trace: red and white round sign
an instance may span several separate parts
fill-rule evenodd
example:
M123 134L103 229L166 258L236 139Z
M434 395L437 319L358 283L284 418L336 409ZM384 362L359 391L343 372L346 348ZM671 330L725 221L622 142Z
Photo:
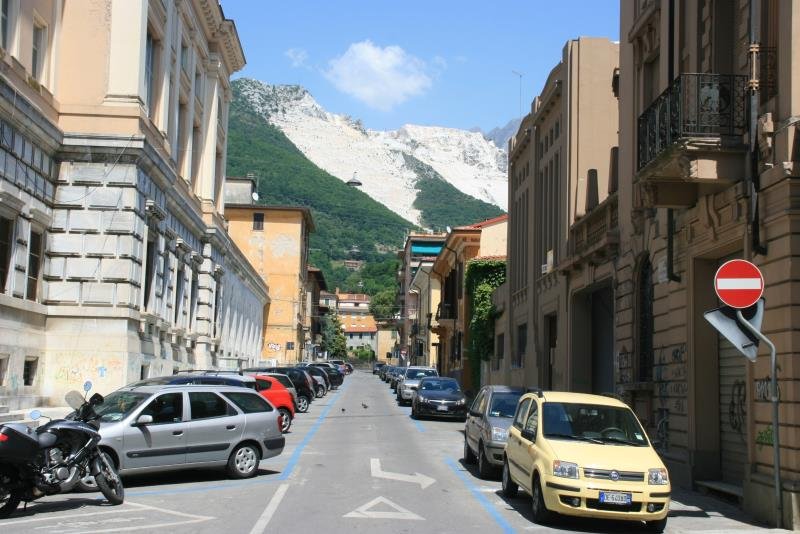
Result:
M731 307L740 309L752 306L761 298L764 288L764 282L762 274L758 267L746 260L735 259L726 262L720 266L715 275L715 290L719 299L725 304Z

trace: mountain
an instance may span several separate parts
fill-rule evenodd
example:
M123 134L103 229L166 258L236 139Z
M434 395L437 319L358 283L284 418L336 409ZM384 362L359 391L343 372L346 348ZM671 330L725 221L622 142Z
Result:
M228 175L240 177L251 171L258 177L259 196L263 204L310 206L316 229L310 239L310 262L323 270L329 289L339 287L346 291L359 291L358 283L363 282L362 290L370 294L394 287L397 264L393 252L402 246L405 234L413 225L364 193L345 184L340 180L314 165L279 129L267 122L262 110L254 108L250 100L242 97L241 84L238 80L232 83L234 96L229 113L228 150ZM366 261L361 272L354 273L346 270L342 264L343 260L352 257L353 244L360 250L356 258Z
M238 79L236 83L238 98L253 111L278 129L314 164L342 181L348 181L356 172L362 191L411 223L430 227L453 226L471 223L500 214L507 208L506 152L488 141L478 132L431 126L405 125L397 130L385 131L367 130L359 120L326 111L305 88L294 85L271 85L249 79Z
M507 148L509 139L516 134L521 123L521 118L516 118L511 120L505 126L494 128L484 135L484 137L493 142L498 147L505 151Z

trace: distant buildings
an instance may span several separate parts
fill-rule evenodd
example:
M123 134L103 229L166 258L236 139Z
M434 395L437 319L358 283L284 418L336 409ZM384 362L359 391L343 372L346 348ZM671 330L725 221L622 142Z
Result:
M226 202L226 216L231 237L239 246L258 274L269 286L269 300L263 316L263 346L261 354L262 359L276 359L285 363L293 363L309 359L313 356L312 325L311 316L315 315L313 309L318 299L309 298L309 289L314 293L324 285L317 275L318 271L311 271L315 281L309 282L308 251L309 234L315 230L310 210L304 207L255 205L252 201L248 203ZM230 200L238 200L252 195L242 193L242 189L253 191L253 180L249 178L228 178L228 182L232 184Z
M377 358L378 350L378 326L369 309L370 303L370 296L365 294L343 293L337 292L337 312L345 338L348 352L361 348L367 348L374 352Z
M2 2L0 70L0 405L24 407L50 400L61 404L64 393L90 379L103 394L131 381L188 368L241 367L256 362L261 349L262 309L267 300L267 287L229 237L224 224L222 194L226 156L227 113L231 95L228 76L244 67L244 56L233 22L225 19L217 1L165 2L154 1L74 2L45 0Z

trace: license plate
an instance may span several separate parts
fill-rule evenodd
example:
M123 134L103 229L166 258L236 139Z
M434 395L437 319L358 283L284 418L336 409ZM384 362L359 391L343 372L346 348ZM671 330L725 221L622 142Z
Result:
M603 503L619 505L630 505L632 501L631 500L631 494L627 493L611 492L599 492L599 501Z
M444 412L448 411L448 406L444 405L441 405L437 406L437 411L441 411Z

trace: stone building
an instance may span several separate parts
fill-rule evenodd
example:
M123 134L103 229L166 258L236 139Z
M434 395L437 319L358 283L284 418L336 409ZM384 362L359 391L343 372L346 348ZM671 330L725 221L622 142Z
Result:
M426 265L417 269L411 281L410 292L416 295L417 309L416 316L411 328L411 341L410 364L436 367L438 363L438 353L439 339L433 328L436 324L433 317L438 308L441 296L441 289L439 280L431 275L432 265Z
M487 378L518 386L537 384L546 388L606 392L614 390L611 309L611 278L615 268L605 253L611 239L594 221L616 225L611 212L615 209L614 180L617 138L617 100L613 91L619 55L618 45L606 39L583 37L566 42L559 63L554 67L515 136L509 141L509 244L511 252L508 265L507 295L496 297L505 303L505 323L497 324L498 343L496 359ZM582 345L601 336L586 336L586 331L606 333L597 347Z
M800 153L797 120L800 110L800 80L796 74L800 48L800 1L694 1L644 0L621 3L619 107L619 259L616 265L615 316L616 384L661 443L661 452L676 484L706 487L740 497L744 508L761 519L774 521L772 433L768 380L770 373L769 351L762 345L756 363L750 363L705 321L702 313L718 306L712 278L720 264L731 258L746 258L758 264L764 273L766 309L762 330L776 344L778 353L784 525L797 529L800 479L799 411L792 409L798 394L798 288L795 274L800 246L796 218Z
M244 57L233 22L225 18L217 2L205 0L179 2L95 0L82 2L10 0L2 3L0 78L0 159L0 393L21 407L48 399L59 403L63 394L89 378L102 393L134 380L193 367L238 367L256 361L260 352L261 310L267 299L267 288L228 236L222 215L221 192L223 188L230 74L244 67Z

